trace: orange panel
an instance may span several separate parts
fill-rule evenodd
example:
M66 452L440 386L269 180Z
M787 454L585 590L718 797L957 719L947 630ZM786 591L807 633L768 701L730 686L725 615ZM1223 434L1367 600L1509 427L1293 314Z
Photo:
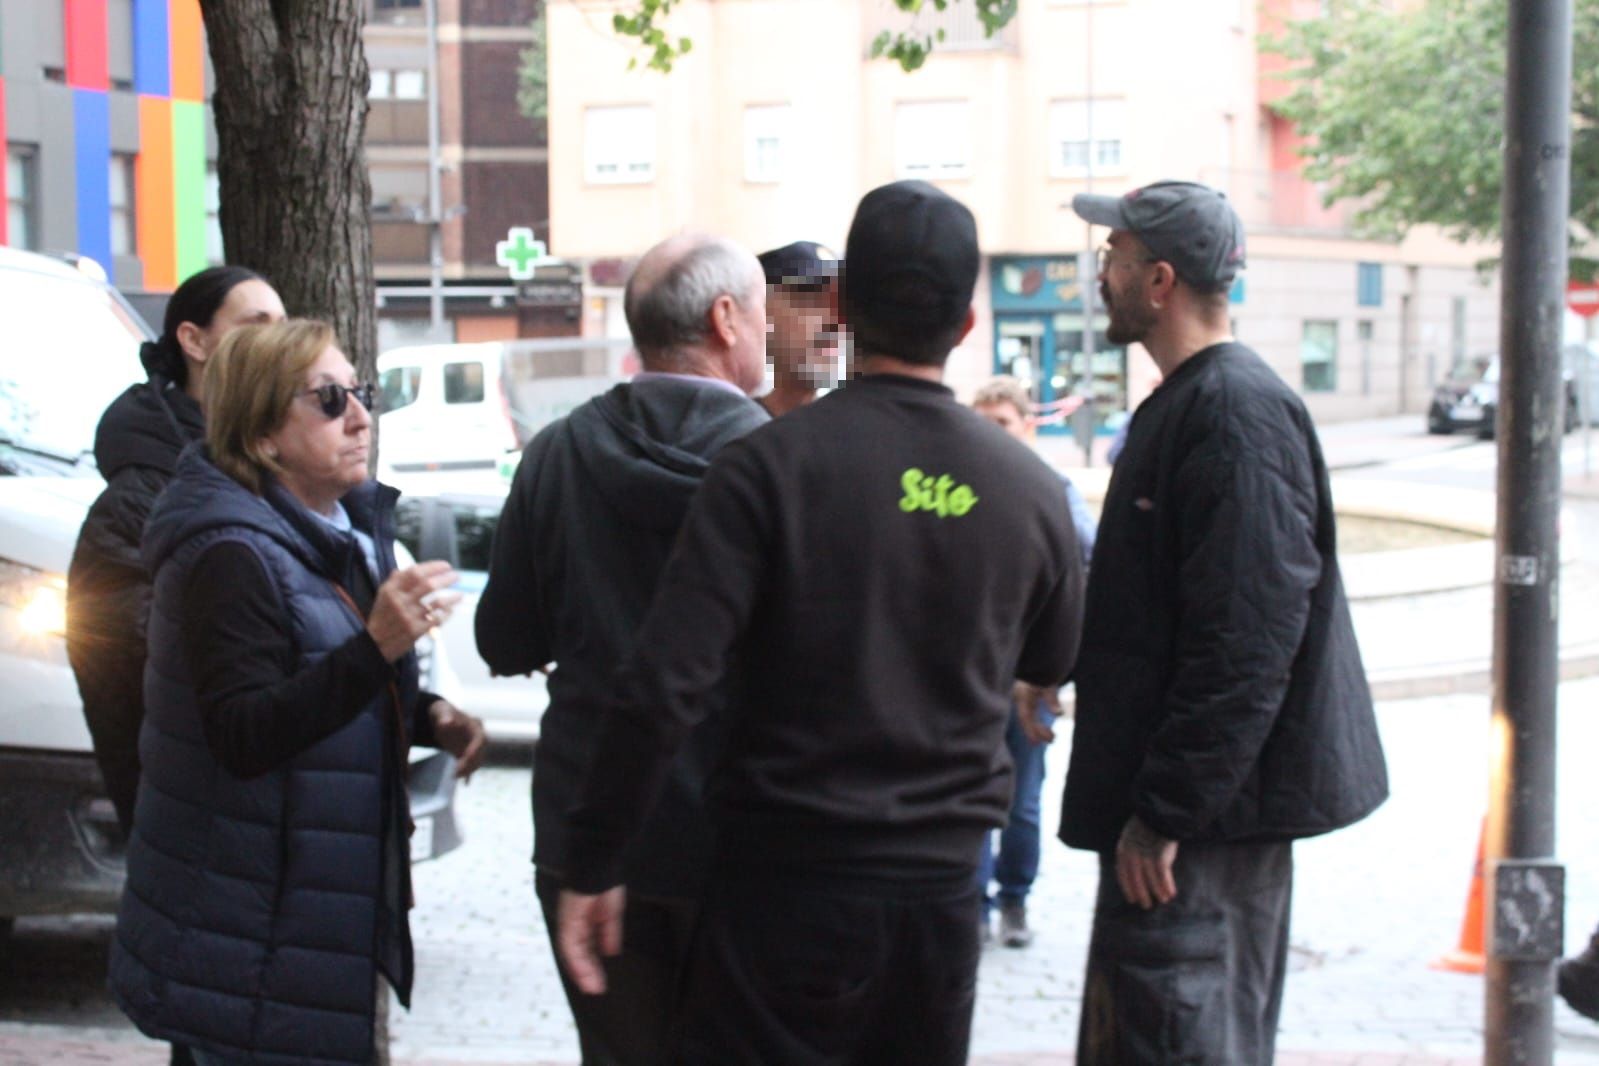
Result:
M140 152L136 164L136 211L137 245L144 268L144 285L149 290L171 290L177 286L174 155L172 105L169 99L142 95L139 100L140 122Z
M194 102L204 102L204 80L205 44L202 18L198 0L171 0L170 17L172 83L172 98Z

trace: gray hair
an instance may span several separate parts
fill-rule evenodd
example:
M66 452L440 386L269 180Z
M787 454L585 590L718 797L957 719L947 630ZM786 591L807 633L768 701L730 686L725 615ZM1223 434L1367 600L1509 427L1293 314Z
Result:
M680 362L679 353L704 341L709 331L708 315L715 301L726 294L741 307L747 307L753 290L765 282L757 261L748 250L724 238L701 238L662 267L650 262L653 254L669 255L670 241L647 253L627 282L623 307L635 347L646 364L670 364Z

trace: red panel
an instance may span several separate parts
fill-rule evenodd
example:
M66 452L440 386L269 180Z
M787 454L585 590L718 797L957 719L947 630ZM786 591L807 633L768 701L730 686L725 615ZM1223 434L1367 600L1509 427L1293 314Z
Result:
M75 88L90 89L105 91L109 89L108 24L107 8L109 0L64 0L68 83Z

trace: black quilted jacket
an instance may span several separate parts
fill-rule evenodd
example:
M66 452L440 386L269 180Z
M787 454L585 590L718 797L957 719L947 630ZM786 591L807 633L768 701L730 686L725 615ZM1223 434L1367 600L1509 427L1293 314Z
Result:
M100 472L109 484L88 511L69 566L67 647L105 784L125 831L130 825L139 772L137 742L143 715L142 684L152 583L140 559L140 541L152 506L173 475L182 447L204 435L200 407L180 389L153 375L149 383L132 386L107 408L96 431L95 454Z
M1069 846L1111 850L1126 820L1135 813L1164 836L1183 841L1282 840L1314 835L1354 823L1387 798L1386 770L1365 675L1340 577L1328 475L1311 419L1294 392L1249 348L1232 342L1205 349L1181 365L1136 412L1105 501L1087 595L1082 647L1076 668L1077 716L1060 836Z

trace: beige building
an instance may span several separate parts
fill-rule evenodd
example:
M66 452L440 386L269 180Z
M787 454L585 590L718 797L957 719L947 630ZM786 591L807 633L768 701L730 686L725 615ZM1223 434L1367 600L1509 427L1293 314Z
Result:
M1327 420L1423 410L1432 384L1458 359L1495 347L1498 286L1479 277L1473 264L1494 253L1419 234L1400 245L1356 240L1342 211L1326 211L1298 172L1294 130L1265 106L1281 90L1257 44L1262 20L1319 8L1312 0L1209 0L1020 0L1018 15L1000 36L987 40L965 0L942 15L924 11L915 26L946 38L923 68L911 74L868 54L878 32L910 23L888 0L685 0L671 15L670 31L694 42L671 76L625 69L633 50L610 31L611 4L578 0L550 6L550 215L560 220L552 252L588 267L584 332L620 331L618 289L629 258L662 236L688 227L728 234L759 250L804 237L841 246L854 206L866 189L901 177L930 179L970 206L977 215L986 262L977 297L980 324L950 363L950 381L962 394L999 369L1032 379L1039 401L1092 392L1102 415L1134 405L1153 385L1154 369L1144 353L1110 348L1101 335L1091 367L1083 357L1084 315L1078 277L1085 250L1104 242L1064 206L1083 190L1121 191L1161 178L1197 179L1227 191L1249 231L1249 269L1233 295L1238 335L1258 348Z

